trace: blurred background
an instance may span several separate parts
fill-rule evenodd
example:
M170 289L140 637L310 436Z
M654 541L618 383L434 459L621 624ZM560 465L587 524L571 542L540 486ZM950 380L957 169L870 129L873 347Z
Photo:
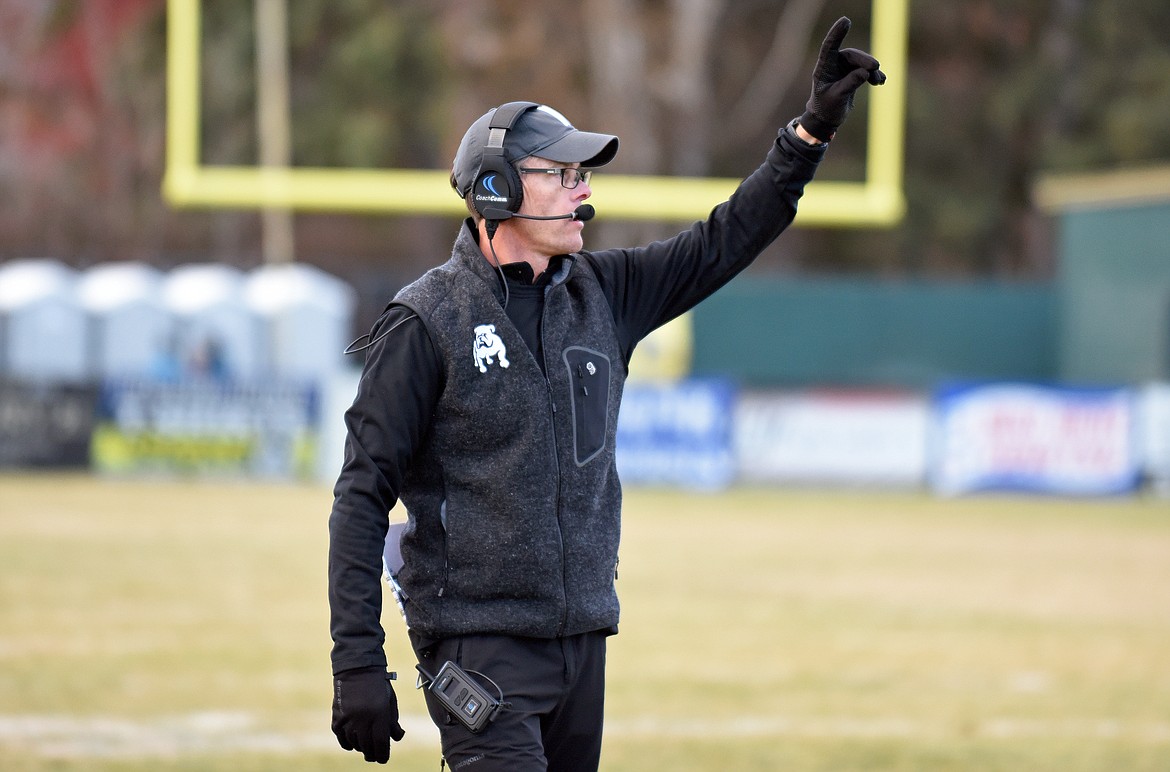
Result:
M463 215L444 176L465 126L491 107L516 98L551 103L582 129L619 134L622 152L594 181L598 214L585 231L587 248L626 246L674 235L686 221L642 218L601 202L622 177L742 179L761 162L778 128L802 112L820 39L841 14L854 20L847 44L876 50L906 101L883 120L867 87L820 169L796 222L743 276L638 346L618 428L618 463L626 491L621 570L622 632L611 645L606 770L1166 770L1170 758L1170 252L1170 10L1165 0L956 0L944 3L891 0L434 0L0 0L0 767L7 770L342 769L362 764L330 736L324 529L362 355L343 356L401 286L446 259ZM361 207L318 194L313 205L243 203L235 176L202 201L181 197L181 175L285 167L344 172L419 171L418 208L381 206L375 175ZM399 769L435 769L438 743L417 691L399 690L409 740L394 750ZM818 185L871 183L876 161L898 185L890 218ZM385 615L392 666L408 672L403 628L391 610ZM899 50L878 50L899 11ZM190 43L190 71L176 73L171 56ZM194 82L198 99L175 112L176 95Z
M923 485L973 463L986 466L982 484L1033 485L1037 453L1074 478L1072 489L1133 489L1167 474L1164 381L1170 379L1170 89L1165 77L1170 8L1152 0L1115 6L1089 0L971 1L909 5L905 72L892 73L906 95L902 148L869 144L866 93L818 175L818 181L864 182L869 154L903 156L905 216L878 228L844 205L833 222L796 223L740 280L642 347L632 375L657 382L686 380L715 404L712 416L747 410L749 417L703 428L711 453L767 460L751 472L733 460L716 478L828 478ZM89 463L108 471L190 463L165 436L221 424L217 464L298 475L333 473L339 440L321 435L321 417L343 410L360 358L337 353L369 326L398 288L447 256L460 214L361 213L326 206L280 210L173 202L162 194L167 154L168 9L165 0L1 0L0 13L0 374L4 379L0 462L9 466ZM243 3L210 0L173 6L197 9L198 115L189 115L202 167L292 166L325 169L446 169L465 126L496 103L520 98L552 103L581 127L620 134L623 149L606 174L741 178L759 163L778 127L801 112L822 32L841 14L855 20L848 43L867 48L878 4L862 0L766 2L588 0L572 3L468 2L427 4L366 0ZM625 432L627 478L695 463L685 451L701 440L679 436L673 448L655 438L695 426L634 427ZM587 247L626 245L671 235L685 223L625 219L602 212L587 231ZM257 380L279 379L280 420L261 420ZM210 379L239 386L232 406L183 391ZM954 430L981 446L981 460L943 458ZM686 412L687 401L651 388L658 415ZM30 426L61 425L62 436L39 447L28 439ZM907 466L882 472L865 465L897 447ZM817 446L825 467L793 470L783 456L806 457ZM990 399L975 383L1029 384ZM273 438L263 452L247 438L263 430ZM736 427L769 425L759 437Z

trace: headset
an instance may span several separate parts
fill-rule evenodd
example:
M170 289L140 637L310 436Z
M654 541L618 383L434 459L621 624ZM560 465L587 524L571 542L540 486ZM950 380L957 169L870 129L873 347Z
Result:
M517 215L523 199L523 190L519 172L504 156L504 143L507 135L521 115L531 109L539 107L538 102L516 101L503 104L495 110L489 122L488 135L481 156L481 162L472 187L472 207L489 224L487 229L489 244L504 294L503 307L508 308L509 289L494 248L493 237L500 222L515 217L536 220L555 220L566 219L588 221L595 215L594 207L584 203L571 213L547 216ZM345 349L343 354L348 355L368 349L383 339L399 326L413 318L417 318L417 314L410 314L375 337L373 331L358 338Z
M583 204L571 213L544 216L518 214L523 198L523 189L519 172L505 157L504 146L507 134L515 125L520 116L529 110L541 107L538 103L526 101L508 102L496 108L489 121L488 135L481 154L481 162L471 189L471 206L485 221L489 248L498 273L504 296L503 307L507 309L510 293L507 282L494 247L494 236L500 223L513 217L531 220L575 220L586 221L594 217L595 211L591 205Z
M506 136L523 113L540 105L526 101L508 102L498 107L490 119L487 138L482 151L481 163L472 188L471 205L479 215L488 221L506 219L519 210L523 197L523 192L519 174L513 165L504 156L504 145ZM508 213L501 218L500 213Z

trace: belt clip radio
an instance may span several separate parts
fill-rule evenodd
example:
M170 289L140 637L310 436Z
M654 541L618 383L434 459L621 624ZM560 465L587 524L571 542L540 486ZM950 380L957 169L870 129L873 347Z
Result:
M504 707L503 694L496 683L481 673L464 670L451 661L447 661L433 678L419 667L420 673L431 681L426 687L446 709L448 713L474 733L478 732L495 718L499 711ZM499 694L498 698L492 695L472 677L471 672L479 676L492 685Z

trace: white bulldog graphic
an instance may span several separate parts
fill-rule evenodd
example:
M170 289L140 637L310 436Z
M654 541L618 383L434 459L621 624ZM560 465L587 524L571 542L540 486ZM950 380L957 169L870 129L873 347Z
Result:
M493 357L498 357L501 368L507 368L509 364L506 353L506 348L501 338L495 334L495 325L490 324L475 326L473 349L475 363L482 374L487 372L487 365L493 363Z

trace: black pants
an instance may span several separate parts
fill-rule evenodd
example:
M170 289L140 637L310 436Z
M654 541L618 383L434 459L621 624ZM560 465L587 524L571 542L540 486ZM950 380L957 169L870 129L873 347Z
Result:
M429 691L423 691L431 717L440 730L443 756L452 772L597 772L600 758L603 720L606 633L598 632L548 640L489 635L468 635L434 642L411 636L421 666L432 675L449 659L464 669L484 674L499 686L508 705L492 722L474 734L450 717ZM494 694L494 688L485 683L485 689Z

